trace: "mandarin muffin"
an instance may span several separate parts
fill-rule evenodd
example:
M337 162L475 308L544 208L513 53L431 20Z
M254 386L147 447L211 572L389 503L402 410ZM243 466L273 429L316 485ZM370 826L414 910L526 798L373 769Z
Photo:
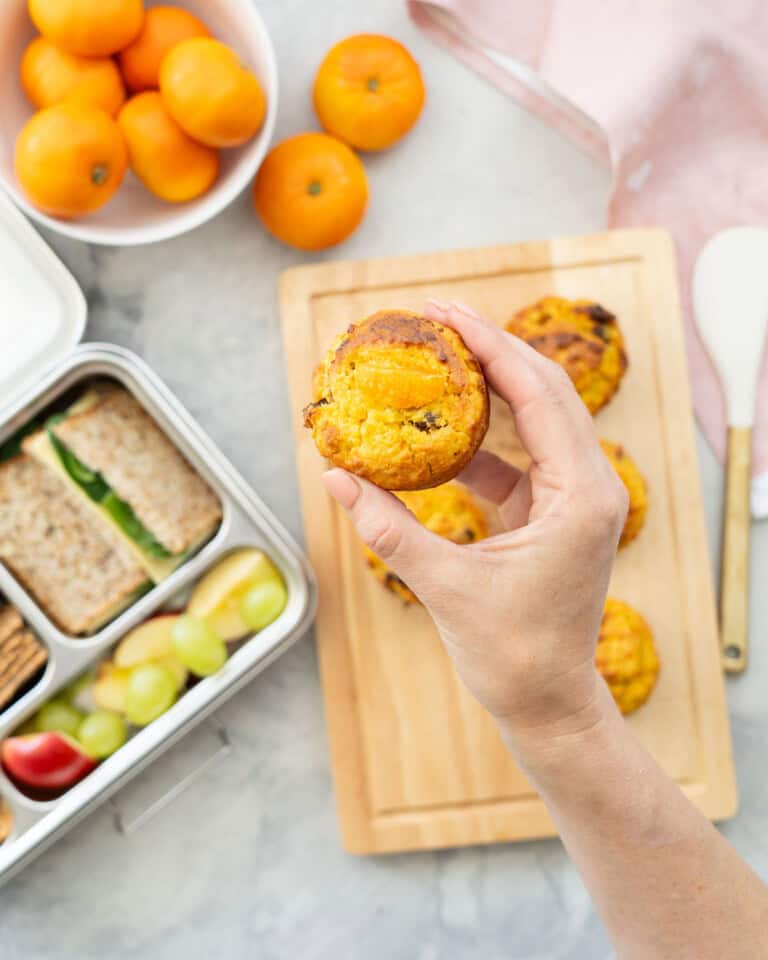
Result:
M384 309L354 324L335 339L313 377L313 401L304 410L304 425L311 430L319 452L331 462L388 490L416 490L434 487L455 477L471 460L485 436L490 414L485 378L478 362L456 331L409 311Z
M634 461L622 446L601 438L600 443L606 456L626 488L629 498L629 509L619 543L619 548L625 546L637 537L644 524L648 503L647 486L644 478Z
M622 714L629 714L644 704L655 687L660 669L660 663L650 627L641 615L628 604L609 597L606 601L597 644L595 664L598 670L605 680Z
M615 394L627 368L627 359L622 335L614 315L598 304L587 300L570 300L550 295L519 311L506 325L507 331L523 339L539 352L556 362L565 369L579 394L592 414L601 409Z
M431 489L397 493L395 494L427 529L458 544L468 544L485 538L488 534L487 521L484 512L468 491L457 483L447 483ZM419 604L418 599L406 584L368 547L364 547L365 558L374 575L391 591L408 604Z

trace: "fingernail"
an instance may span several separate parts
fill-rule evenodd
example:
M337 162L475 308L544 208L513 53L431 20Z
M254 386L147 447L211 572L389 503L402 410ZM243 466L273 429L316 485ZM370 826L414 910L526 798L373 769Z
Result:
M345 509L349 510L353 507L361 493L361 488L353 476L341 469L336 468L323 474L322 480L328 493Z
M450 310L450 305L445 301L435 298L429 297L426 302L440 312L446 313Z
M481 319L480 315L469 306L459 301L453 301L452 306L464 315L472 319L479 320Z

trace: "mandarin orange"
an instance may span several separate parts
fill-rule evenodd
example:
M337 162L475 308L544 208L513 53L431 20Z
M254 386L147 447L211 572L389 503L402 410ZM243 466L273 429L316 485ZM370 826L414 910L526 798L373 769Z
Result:
M23 88L31 103L38 109L53 105L65 99L75 99L88 102L115 115L125 101L125 92L119 70L111 57L93 58L67 53L42 36L38 36L27 47L22 57L20 75Z
M160 66L165 56L171 48L181 41L200 36L210 36L210 32L204 23L187 10L173 6L156 6L147 10L140 33L131 44L119 53L119 63L127 88L134 92L158 87Z
M363 34L348 37L336 44L325 57L317 73L313 91L315 110L324 129L357 149L377 152L391 146L408 132L418 119L425 101L425 88L419 66L403 45L388 36Z
M286 139L271 150L259 170L253 186L253 201L255 209L267 230L284 243L305 250L319 250L342 242L356 229L364 216L368 197L368 185L364 168L359 158L341 141L322 133L304 133Z
M15 154L15 171L20 184L31 202L42 211L54 217L70 218L89 213L99 208L113 196L122 181L127 165L127 150L117 123L107 112L88 104L70 100L65 101L37 112L22 129L16 141Z
M144 15L143 0L28 0L28 8L31 19L41 34L63 50L83 56L102 57L114 53L130 44L140 31Z
M165 107L161 95L155 91L146 91L133 97L125 104L118 117L118 123L126 141L131 169L151 192L165 201L177 203L191 200L205 193L216 179L219 165L217 151L201 144L189 137L172 118Z
M254 73L243 65L234 50L211 38L198 37L183 41L172 48L164 58L160 70L160 89L169 112L180 126L193 138L211 147L233 147L248 141L261 128L266 112L266 100L260 84Z

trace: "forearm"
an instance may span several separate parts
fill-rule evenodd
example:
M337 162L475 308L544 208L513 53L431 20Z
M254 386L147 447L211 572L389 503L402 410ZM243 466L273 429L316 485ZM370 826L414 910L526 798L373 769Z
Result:
M629 730L601 683L596 702L572 729L521 732L519 724L501 726L507 744L542 796L575 863L581 873L622 960L711 960L768 959L768 889L653 761Z

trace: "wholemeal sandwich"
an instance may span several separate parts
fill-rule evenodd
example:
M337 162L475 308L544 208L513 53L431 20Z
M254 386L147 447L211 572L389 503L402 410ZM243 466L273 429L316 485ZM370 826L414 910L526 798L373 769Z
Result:
M37 459L22 452L0 463L0 559L62 630L73 635L92 633L119 613L149 587L147 575L123 540L110 525L101 522L71 491L59 475Z
M53 471L118 534L154 583L164 579L187 557L211 537L221 522L221 506L215 494L155 423L132 394L116 383L97 382L65 412L49 419L42 430L23 439L23 449Z

